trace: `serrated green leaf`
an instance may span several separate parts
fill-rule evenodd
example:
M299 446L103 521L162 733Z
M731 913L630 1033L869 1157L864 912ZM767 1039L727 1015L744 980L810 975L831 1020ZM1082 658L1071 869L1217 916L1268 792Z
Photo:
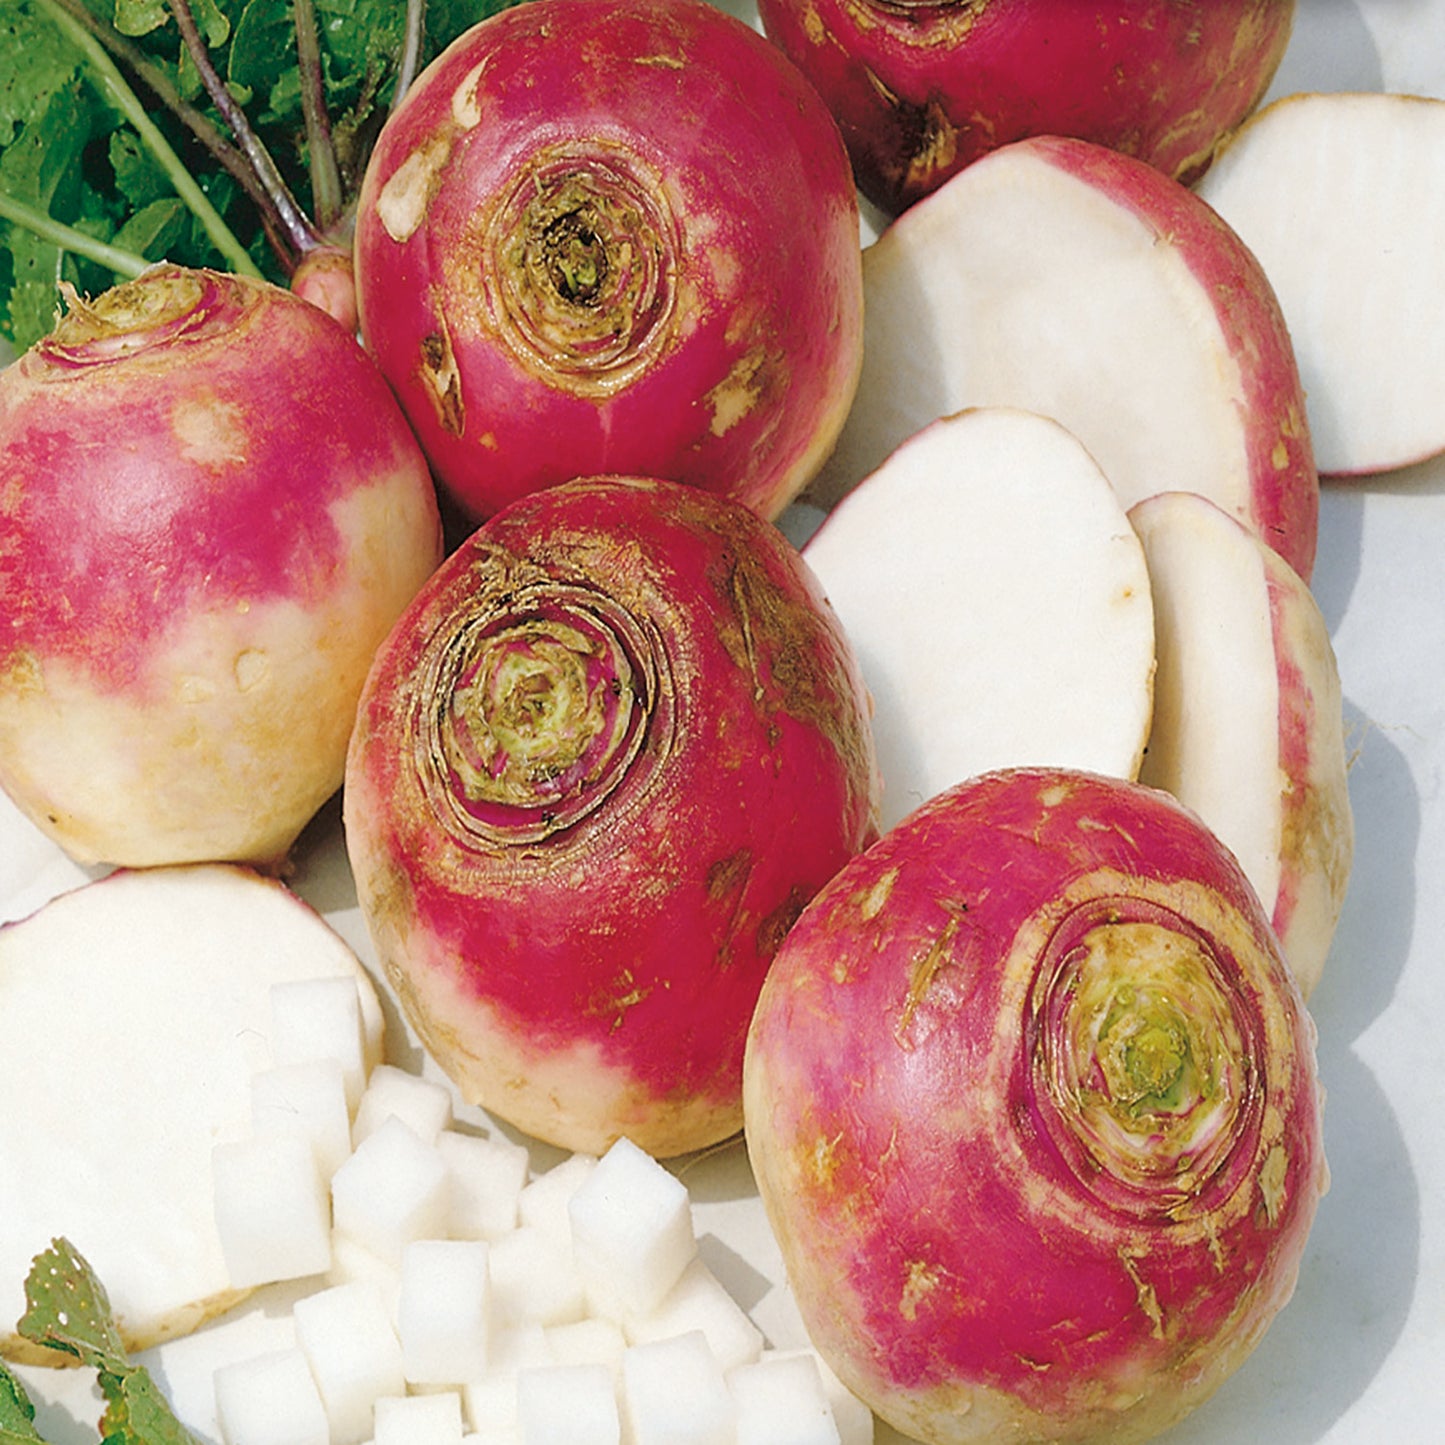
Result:
M157 199L138 210L114 233L113 244L153 260L166 259L186 237L188 212L183 203L174 197Z
M126 203L138 209L174 194L164 173L133 131L118 129L109 136L108 157L116 190Z
M79 62L75 52L52 23L25 0L5 4L0 15L0 150L12 143L21 127L42 111L50 95L73 79Z
M22 230L8 226L0 230L0 246L8 249L12 268L8 291L4 299L5 325L0 329L18 352L23 351L54 328L59 300L58 281L62 258L58 249Z
M164 26L171 17L164 0L115 0L113 17L115 28L122 34L133 38L145 36Z
M82 1256L68 1240L60 1238L35 1257L25 1285L27 1308L17 1325L18 1334L32 1343L68 1353L81 1363L103 1371L122 1371L129 1365L105 1289Z
M237 19L228 54L226 77L229 82L265 94L275 82L278 71L278 56L291 56L294 52L294 24L291 18L288 0L248 0Z
M42 1439L34 1425L35 1408L22 1384L4 1362L0 1360L0 1445L30 1445Z
M121 1377L100 1376L100 1385L109 1405L100 1423L105 1433L105 1441L118 1445L197 1445L195 1438L179 1421L151 1375L143 1370L134 1370Z
M100 1422L106 1445L199 1445L194 1436L181 1425L150 1373L129 1359L120 1336L105 1288L85 1259L67 1239L58 1238L34 1260L25 1285L27 1308L17 1325L18 1334L32 1343L62 1352L98 1371L98 1383L108 1407Z

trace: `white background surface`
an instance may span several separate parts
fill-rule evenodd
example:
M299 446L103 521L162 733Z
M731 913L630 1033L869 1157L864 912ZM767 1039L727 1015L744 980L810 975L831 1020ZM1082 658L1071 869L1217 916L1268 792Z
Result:
M1354 761L1350 784L1358 831L1355 871L1332 957L1312 1004L1319 1028L1319 1065L1328 1090L1326 1141L1334 1182L1318 1216L1295 1298L1250 1361L1214 1399L1166 1438L1173 1445L1415 1444L1445 1439L1445 1086L1445 797L1445 460L1386 477L1326 487L1314 587L1336 642ZM1300 0L1294 36L1272 94L1308 89L1396 89L1445 97L1445 0ZM798 1329L740 1145L679 1167L694 1193L705 1253L776 1343L796 1343ZM237 1320L165 1349L156 1363L188 1422L214 1440L208 1373L217 1357L246 1353L286 1332L284 1314L254 1309ZM0 919L18 918L86 877L0 798ZM345 865L334 805L308 836L295 885L371 960ZM61 1445L94 1440L95 1395L82 1376L27 1371L27 1380L43 1379L41 1427ZM1445 298L1421 299L1442 314Z

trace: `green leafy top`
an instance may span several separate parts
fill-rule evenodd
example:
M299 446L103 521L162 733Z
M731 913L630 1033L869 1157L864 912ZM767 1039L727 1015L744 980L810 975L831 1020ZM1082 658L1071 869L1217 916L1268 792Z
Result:
M199 1445L195 1437L179 1422L148 1370L130 1360L117 1329L107 1292L87 1262L68 1241L61 1237L34 1259L26 1284L27 1308L16 1329L29 1342L68 1355L77 1363L94 1368L107 1406L100 1422L104 1445ZM34 1426L35 1410L18 1378L0 1361L0 1445L16 1445L43 1440Z
M91 294L159 259L253 272L282 282L306 248L325 239L347 244L350 212L375 135L412 74L456 35L513 0L0 0L0 334L21 350L51 328L61 280Z

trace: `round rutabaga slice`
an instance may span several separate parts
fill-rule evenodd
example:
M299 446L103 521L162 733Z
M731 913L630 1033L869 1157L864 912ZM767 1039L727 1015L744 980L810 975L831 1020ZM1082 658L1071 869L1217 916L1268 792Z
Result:
M1340 681L1327 626L1309 589L1289 567L1233 519L1202 497L1165 493L1140 503L1128 514L1144 545L1154 602L1158 666L1153 727L1139 779L1170 792L1199 816L1234 853L1265 907L1303 994L1310 995L1325 965L1351 870L1353 845Z
M1445 232L1445 100L1395 94L1307 93L1283 97L1251 119L1224 147L1198 192L1247 242L1269 276L1289 325L1308 398L1308 414L1319 470L1334 475L1374 473L1414 463L1445 449Z
M1016 765L1056 765L1133 778L1149 727L1154 662L1152 609L1142 548L1109 481L1076 438L1052 420L1015 409L970 410L940 419L910 438L835 507L803 549L854 645L874 705L873 728L883 783L882 824L889 827L938 792L982 771Z
M242 1298L229 1281L213 1214L212 1146L251 1132L251 1075L271 1060L272 985L349 975L358 980L364 1049L374 1062L381 1052L383 1020L376 992L351 948L309 906L282 885L236 865L194 865L116 873L62 895L21 921L0 928L0 1014L6 1034L0 1061L0 1348L5 1357L51 1364L55 1353L31 1346L13 1331L25 1308L24 1281L34 1256L62 1234L84 1255L108 1290L127 1348L138 1349L187 1332Z
M1135 158L1085 141L1044 136L1007 145L976 162L903 214L864 253L865 313L864 365L857 398L830 462L809 490L809 499L826 506L879 465L899 443L938 416L985 404L1021 407L1052 417L1081 439L1128 506L1160 490L1199 491L1258 532L1308 580L1316 551L1319 495L1300 379L1283 317L1265 274L1239 238L1189 189Z

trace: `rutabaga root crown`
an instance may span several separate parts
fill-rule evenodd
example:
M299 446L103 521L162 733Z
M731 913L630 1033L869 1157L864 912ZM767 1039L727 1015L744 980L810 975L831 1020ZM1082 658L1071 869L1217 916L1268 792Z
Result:
M842 1380L896 1428L929 1445L967 1445L1004 1438L1035 1442L1144 1441L1185 1416L1241 1364L1291 1294L1318 1200L1326 1185L1313 1027L1255 894L1222 844L1168 795L1128 782L1056 768L988 773L936 797L842 869L807 908L774 960L751 1025L743 1081L749 1154L807 1329Z

